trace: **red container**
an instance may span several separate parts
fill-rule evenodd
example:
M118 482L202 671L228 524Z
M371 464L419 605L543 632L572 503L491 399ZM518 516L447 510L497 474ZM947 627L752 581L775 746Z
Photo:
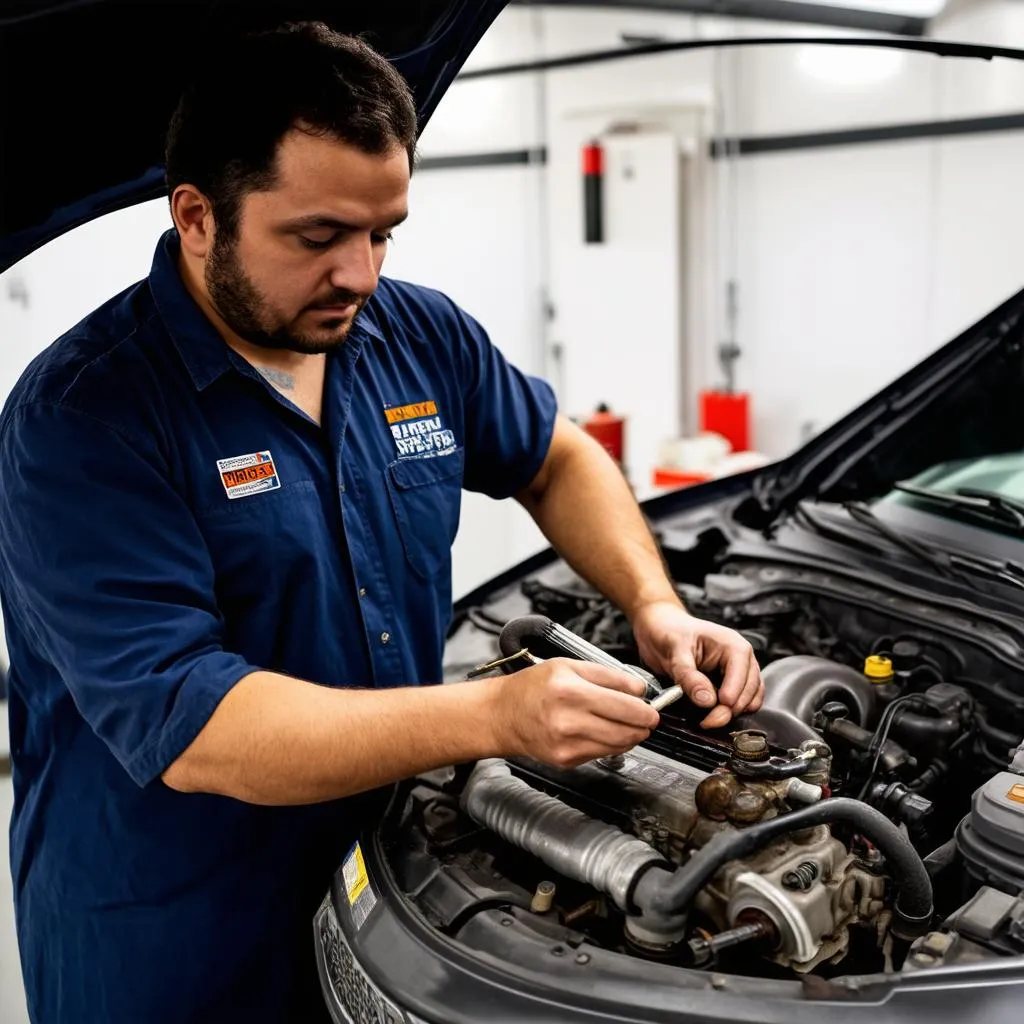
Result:
M750 402L748 393L730 393L715 391L705 391L700 393L700 428L702 432L714 432L723 436L731 443L733 452L750 451Z
M624 463L624 437L625 419L612 413L606 405L601 404L593 414L582 424L584 431L600 443L621 468Z
M671 469L655 468L652 475L653 486L665 488L681 488L705 482L712 478L706 473L692 473Z

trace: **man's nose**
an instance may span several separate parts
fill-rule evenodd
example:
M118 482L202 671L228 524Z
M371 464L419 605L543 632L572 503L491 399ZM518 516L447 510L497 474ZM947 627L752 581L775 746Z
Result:
M335 257L330 273L330 279L332 286L339 290L350 291L362 296L367 296L373 293L377 285L379 276L379 265L372 240L369 235L354 235L345 244L334 249Z

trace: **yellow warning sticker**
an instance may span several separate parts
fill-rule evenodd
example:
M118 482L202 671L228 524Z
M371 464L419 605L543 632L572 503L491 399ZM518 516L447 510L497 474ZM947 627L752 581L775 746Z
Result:
M358 841L352 848L343 863L342 870L344 884L351 912L352 920L356 930L361 929L377 904L378 898L369 879L361 848Z
M357 842L343 864L343 877L347 895L350 905L354 905L362 894L368 885L368 878L360 845Z

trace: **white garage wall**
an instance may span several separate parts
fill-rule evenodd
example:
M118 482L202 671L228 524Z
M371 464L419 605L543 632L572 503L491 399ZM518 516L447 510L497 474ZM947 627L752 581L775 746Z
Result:
M832 422L1024 285L1024 254L1013 246L1022 205L1014 182L1024 133L797 150L716 163L701 198L719 218L707 236L703 259L688 266L688 299L712 310L688 325L682 364L689 368L684 409L698 389L720 383L715 350L727 331L723 313L726 280L738 282L738 385L753 392L754 443L773 457L788 453L810 431ZM924 54L787 46L709 53L695 52L554 72L548 75L550 230L554 304L574 307L607 292L579 273L579 193L563 188L565 168L577 157L581 137L574 127L594 111L604 111L606 125L621 119L672 126L681 142L700 140L700 130L679 125L678 109L705 106L715 131L746 136L797 134L1024 111L1024 67L1007 62L947 60ZM553 9L544 14L545 54L620 45L622 34L679 39L736 35L838 35L835 31L610 11L574 12ZM573 337L573 326L554 323L567 350L586 351L591 368L599 365L623 393L638 389L655 368L671 364L671 338L662 322L667 293L653 286L633 297L633 343L626 356L616 331ZM952 4L940 34L1011 45L1024 43L1024 7L1006 2ZM623 410L646 427L652 416L642 402ZM646 256L654 267L673 258L667 247ZM563 273L571 257L577 274Z
M934 348L926 332L929 282L930 198L925 188L930 166L930 145L922 143L897 147L875 146L767 156L740 162L741 199L740 320L738 339L744 353L739 363L738 385L754 394L754 435L761 446L779 454L798 446L805 431L826 426Z
M941 183L933 210L934 270L933 302L930 309L929 338L952 338L976 321L980 310L991 309L1024 287L1024 201L1020 197L1020 182L1024 166L1024 132L943 141L936 147ZM985 168L980 184L978 168Z

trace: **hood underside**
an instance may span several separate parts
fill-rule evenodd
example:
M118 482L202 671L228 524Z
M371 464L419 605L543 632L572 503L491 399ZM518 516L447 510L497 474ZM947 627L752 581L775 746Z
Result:
M5 0L0 13L0 273L43 244L92 219L164 194L163 149L165 130L183 86L195 62L216 60L219 44L233 35L290 21L319 20L339 31L362 36L401 70L414 93L421 131L476 44L510 0L268 0L255 3L248 0ZM713 47L817 42L845 46L884 46L959 57L1024 59L1023 51L926 39L884 38L739 37L631 44L611 50L478 70L467 77L537 71L600 61L638 60L661 53Z
M0 9L0 272L49 240L93 218L164 194L163 135L184 81L194 62L217 59L218 41L237 32L268 27L284 21L319 20L342 32L361 35L401 69L415 94L421 130L463 62L508 0L333 0L274 2L151 0L140 4L113 0L13 0Z

